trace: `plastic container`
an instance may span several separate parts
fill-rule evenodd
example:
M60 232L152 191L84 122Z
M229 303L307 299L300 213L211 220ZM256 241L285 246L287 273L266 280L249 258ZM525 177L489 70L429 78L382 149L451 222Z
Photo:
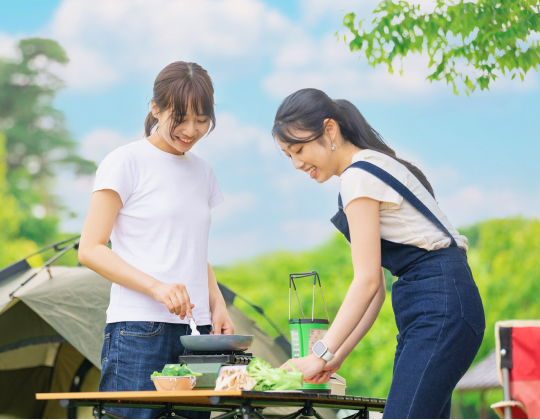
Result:
M346 395L346 380L338 374L334 373L331 377L330 381L329 381L331 389L331 394L336 395Z
M196 376L155 376L151 378L157 391L163 392L170 391L187 391L191 390L195 387L196 381Z

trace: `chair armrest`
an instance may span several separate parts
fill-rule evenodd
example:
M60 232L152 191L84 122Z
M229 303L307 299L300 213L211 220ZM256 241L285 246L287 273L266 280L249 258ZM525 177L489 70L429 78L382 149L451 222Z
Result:
M525 406L521 402L513 400L508 401L503 401L495 403L490 406L497 414L501 419L505 419L504 408L507 407L511 407L512 409L513 418L527 418L527 412ZM522 414L518 412L521 410ZM517 414L516 412L517 409Z

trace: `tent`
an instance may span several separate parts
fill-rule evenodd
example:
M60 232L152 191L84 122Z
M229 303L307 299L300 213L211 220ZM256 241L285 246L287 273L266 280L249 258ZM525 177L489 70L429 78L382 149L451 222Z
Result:
M474 392L479 392L480 396L479 409L479 418L488 418L490 413L489 406L486 401L486 392L495 389L500 389L502 394L502 388L497 375L496 353L494 349L487 356L470 368L466 374L461 378L456 387L456 391L461 393ZM454 408L456 417L462 417L461 413L462 407L457 403Z
M97 391L100 377L100 356L111 283L99 275L84 267L67 267L50 265L66 252L77 247L77 241L65 248L54 247L59 252L40 269L30 268L26 260L22 260L0 271L0 418L91 418L90 408L62 408L58 402L35 401L35 392L60 392ZM220 286L237 333L255 335L255 340L250 352L277 366L286 361L290 354L290 344L281 333L275 341L233 304L240 297L224 286ZM252 305L264 317L262 308Z

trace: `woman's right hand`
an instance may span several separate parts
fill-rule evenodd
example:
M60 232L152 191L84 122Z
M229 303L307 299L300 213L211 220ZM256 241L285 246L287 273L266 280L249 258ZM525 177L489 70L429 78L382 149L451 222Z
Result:
M311 378L305 380L306 383L317 384L322 384L326 383L330 380L332 375L340 369L342 364L344 360L339 354L336 354L334 358L324 366L323 371Z
M190 302L190 297L184 284L178 283L169 284L160 282L159 281L151 288L151 296L157 301L166 305L170 313L173 313L180 316L183 321L187 313L189 317L193 316L191 310L195 305Z

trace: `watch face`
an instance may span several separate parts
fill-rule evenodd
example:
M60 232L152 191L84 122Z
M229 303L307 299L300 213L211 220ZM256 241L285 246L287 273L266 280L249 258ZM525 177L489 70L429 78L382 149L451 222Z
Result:
M315 354L319 357L321 357L327 349L325 344L321 341L318 341L313 347L312 349Z

